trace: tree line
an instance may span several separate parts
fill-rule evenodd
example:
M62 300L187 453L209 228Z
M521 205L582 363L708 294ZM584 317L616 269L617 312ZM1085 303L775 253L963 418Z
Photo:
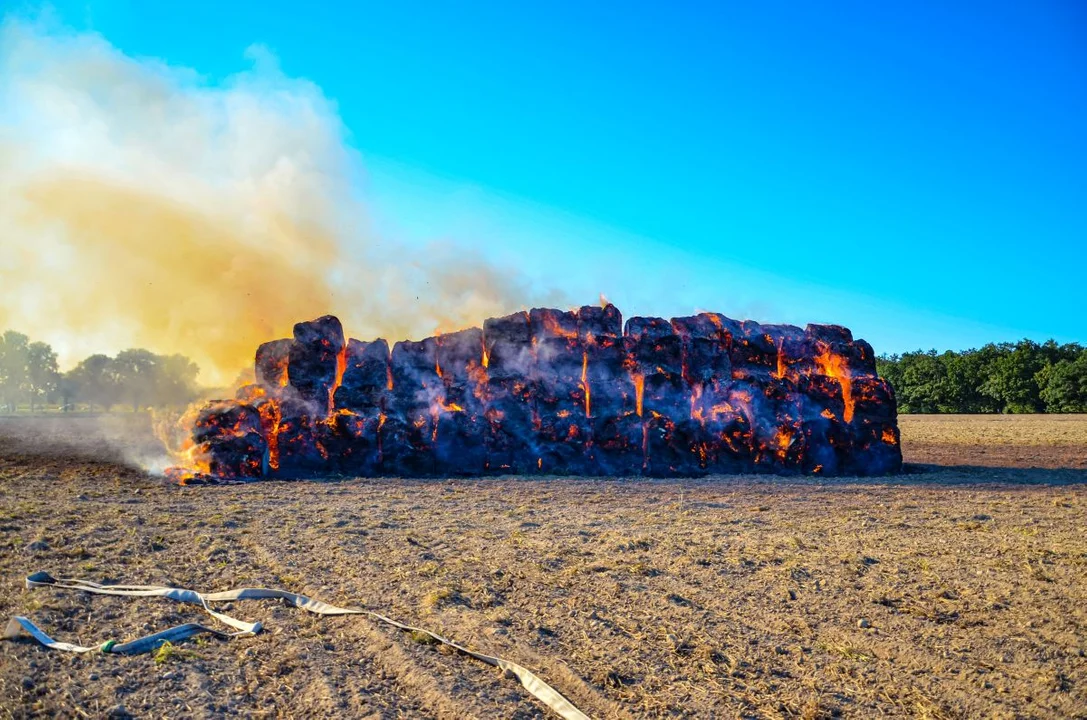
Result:
M1060 345L1052 340L1040 344L1030 340L1023 340L1017 343L988 344L981 348L957 352L949 351L939 354L934 350L909 352L901 355L881 356L877 359L877 370L894 388L901 413L1087 413L1087 349L1076 343Z
M917 351L877 358L877 371L894 387L901 413L1060 413L1087 412L1087 349L1076 343L1060 345L1052 340L1040 344L1027 339L1016 343L999 343L960 352ZM24 334L8 330L0 338L0 411L14 412L23 405L31 411L55 404L71 410L78 404L107 411L120 405L136 410L148 407L173 407L186 405L198 396L198 366L184 355L159 355L144 349L127 349L112 357L102 354L91 355L66 372L59 372L56 352L45 342L33 342Z
M33 342L24 334L8 330L0 338L0 411L14 412L24 405L32 412L56 404L63 410L73 410L78 402L93 410L99 409L108 411L117 406L129 407L134 411L149 407L170 407L186 405L197 397L198 366L183 355L159 355L144 349L127 349L112 357L102 354L91 355L66 372L59 372L56 353L48 343Z

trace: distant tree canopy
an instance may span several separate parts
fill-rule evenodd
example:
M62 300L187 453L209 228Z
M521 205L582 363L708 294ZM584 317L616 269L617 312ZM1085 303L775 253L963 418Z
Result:
M122 405L138 410L149 407L174 407L186 405L196 397L198 366L183 355L158 355L144 349L131 349L120 352L114 357L98 354L87 357L66 373L59 372L56 353L47 343L31 342L27 335L8 330L0 338L0 410L14 412L24 405L32 412L50 403L58 404L65 410L81 402L91 409L109 410Z
M979 349L938 354L935 350L910 352L901 355L881 356L877 359L877 370L895 389L900 411L906 413L1087 413L1087 349L1076 343L1061 345L1052 340L1039 344L1028 339L1016 343L989 344Z
M1051 340L1041 344L1028 340L990 345L961 352L917 351L877 358L877 371L894 387L901 413L1087 413L1087 348L1075 343L1060 345ZM112 357L101 354L90 355L66 373L59 372L56 352L45 342L32 342L28 336L9 330L0 335L0 410L12 412L24 405L32 411L52 402L66 409L79 402L93 409L168 407L185 406L197 396L198 365L182 355L158 355L144 349L127 349Z

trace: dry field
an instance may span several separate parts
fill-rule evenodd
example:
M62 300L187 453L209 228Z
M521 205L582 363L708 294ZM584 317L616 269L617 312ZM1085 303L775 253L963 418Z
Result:
M206 621L199 610L162 600L113 599L22 587L22 577L37 570L98 581L167 584L211 591L246 585L279 587L380 611L532 668L592 717L1087 717L1087 416L1047 418L903 417L902 430L910 472L891 479L821 481L728 477L691 481L524 479L421 481L355 479L325 483L273 483L178 489L123 465L109 441L122 437L139 446L143 437L123 419L0 419L0 621L25 613L58 639L88 644L137 636L185 621ZM235 713L252 717L548 717L516 681L417 637L356 617L322 619L273 602L241 601L227 612L267 626L255 639L188 641L154 656L73 655L45 650L28 641L0 642L0 715L204 717Z
M1087 470L1087 415L903 415L899 420L907 462L943 465L969 465L1018 468L1073 468Z

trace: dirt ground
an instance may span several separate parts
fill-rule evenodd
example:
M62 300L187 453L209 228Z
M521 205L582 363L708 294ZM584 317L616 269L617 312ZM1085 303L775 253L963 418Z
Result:
M1087 470L1087 415L903 415L899 419L905 457L908 462L942 465L968 465L1011 468L1073 468Z
M887 479L819 481L736 476L680 481L497 478L453 481L354 480L178 488L122 463L145 444L138 418L0 419L0 622L25 614L58 639L89 644L135 637L187 621L215 623L196 608L160 599L118 599L23 587L23 577L37 570L98 581L173 585L207 591L243 586L282 587L332 602L374 609L532 668L591 717L952 717L1064 718L1087 716L1087 417L902 417L908 473ZM189 641L154 656L76 655L45 650L28 640L0 643L0 716L161 716L529 718L551 716L515 680L412 635L358 617L320 618L271 601L240 601L226 612L265 623L266 631L251 639Z

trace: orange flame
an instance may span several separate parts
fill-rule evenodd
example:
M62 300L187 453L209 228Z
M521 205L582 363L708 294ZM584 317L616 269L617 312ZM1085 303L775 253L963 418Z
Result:
M467 370L468 378L472 386L472 392L475 397L482 402L488 401L488 374L486 369L486 365L477 365L473 359L468 365Z
M577 339L577 334L576 330L569 330L562 327L555 316L551 311L544 311L541 315L544 325L549 332L559 337L567 339Z
M581 383L584 390L585 397L584 401L585 407L585 413L586 417L591 417L591 392L587 377L587 371L588 359L587 352L583 352L583 364L581 376Z
M640 373L634 373L632 376L635 388L636 410L638 416L641 417L643 413L644 385L644 376Z
M285 387L289 384L288 367L289 357L285 355L276 363L276 369L278 373L278 383L280 387Z
M892 428L885 428L882 433L882 439L885 444L896 445L897 443L894 432Z
M785 377L785 364L783 352L783 344L784 338L780 338L776 344L777 356L777 369L775 373L773 373L773 377L777 379L781 379Z
M334 407L334 397L336 390L342 385L342 379L346 369L346 360L347 348L346 344L339 352L336 357L336 372L333 385L330 389L329 394L328 411L331 415Z
M280 428L281 414L278 402L270 401L260 405L258 409L263 425L266 430L268 451L268 465L270 470L278 470L280 460L278 438Z
M777 444L777 448L776 453L779 459L784 462L789 448L793 444L794 440L792 429L783 427L778 429L775 435L775 440Z
M842 389L844 404L844 422L848 423L852 421L854 409L854 401L851 390L851 374L844 357L835 353L825 343L819 343L820 352L815 358L816 363L819 373L837 379Z
M690 412L691 419L696 420L704 425L705 420L702 408L700 404L703 388L701 384L697 383L691 385Z
M711 409L711 413L715 416L728 413L733 413L734 411L733 407L727 402L722 402L714 405Z

